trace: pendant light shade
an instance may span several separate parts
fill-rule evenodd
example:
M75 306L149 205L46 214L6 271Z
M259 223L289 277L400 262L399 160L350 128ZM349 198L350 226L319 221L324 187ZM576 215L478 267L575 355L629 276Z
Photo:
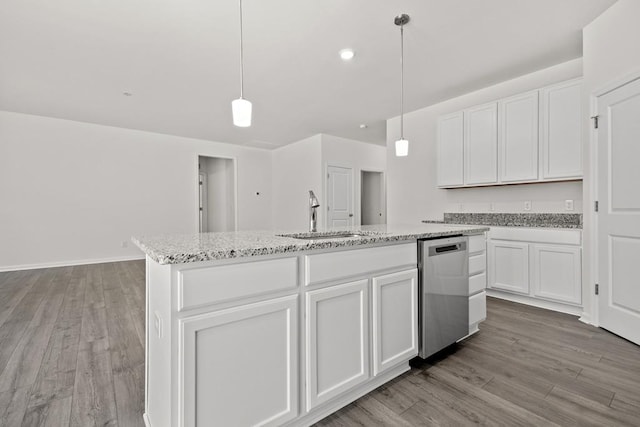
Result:
M410 16L406 14L402 14L394 17L394 25L400 26L401 44L401 56L400 60L401 68L401 104L400 127L400 139L395 141L395 153L397 157L401 157L408 156L409 145L409 141L404 138L404 122L403 118L404 114L404 65L404 25L410 21Z
M232 101L233 124L238 127L251 127L252 109L252 103L244 98L239 98Z
M403 157L408 155L409 141L405 139L400 139L395 141L395 155L398 157Z
M232 101L232 106L233 124L238 127L250 127L252 119L252 103L246 99L243 98L243 76L244 72L243 49L243 23L242 0L239 0L240 18L240 97Z

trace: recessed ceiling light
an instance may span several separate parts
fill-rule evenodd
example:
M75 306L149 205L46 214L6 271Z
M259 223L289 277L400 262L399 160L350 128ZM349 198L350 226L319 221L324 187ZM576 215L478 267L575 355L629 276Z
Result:
M360 124L360 129L364 129L368 128L368 125L366 124Z
M355 53L353 49L350 49L346 48L348 49L343 49L339 51L339 54L342 60L347 61L352 60L355 55Z

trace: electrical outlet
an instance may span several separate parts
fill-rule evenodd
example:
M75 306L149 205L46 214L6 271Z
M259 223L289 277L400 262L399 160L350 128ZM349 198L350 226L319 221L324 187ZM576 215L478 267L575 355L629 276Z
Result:
M489 206L489 211L495 211L495 208L494 203L490 203Z
M574 209L574 201L572 200L565 200L565 210L569 211L573 211Z
M459 212L464 212L464 204L460 203L458 207Z
M126 241L122 241L121 243L121 247L123 248L127 248L128 246L128 241L124 240Z
M531 209L531 201L525 201L524 204L524 210L526 211L530 211Z

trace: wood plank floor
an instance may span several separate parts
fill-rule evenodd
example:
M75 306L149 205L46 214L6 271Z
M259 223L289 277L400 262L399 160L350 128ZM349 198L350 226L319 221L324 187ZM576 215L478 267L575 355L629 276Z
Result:
M364 426L481 425L640 426L640 348L608 332L580 323L575 317L494 299L488 299L488 320L482 324L480 332L438 358L416 364L412 370L320 422L318 426ZM0 426L143 426L142 418L144 395L144 262L127 262L0 273Z

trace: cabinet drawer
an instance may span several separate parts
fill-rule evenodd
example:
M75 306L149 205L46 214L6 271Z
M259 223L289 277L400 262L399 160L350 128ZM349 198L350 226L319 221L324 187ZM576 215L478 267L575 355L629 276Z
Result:
M486 270L486 255L487 254L483 253L478 255L472 256L469 257L469 276L473 275L487 271Z
M483 234L477 235L469 236L469 243L468 252L471 254L482 252L486 250L486 241L484 233Z
M486 288L487 279L486 278L486 273L482 272L484 273L474 275L469 278L469 295L472 295Z
M181 311L208 304L226 301L262 294L290 289L292 290L297 287L297 257L286 258L224 265L201 268L186 268L178 271L178 310Z
M473 296L469 297L469 325L471 325L486 319L486 293L484 291L480 293Z
M379 271L397 268L415 268L417 264L417 246L415 240L411 243L371 248L341 251L305 256L305 283L309 285L337 279L364 275L374 271Z

